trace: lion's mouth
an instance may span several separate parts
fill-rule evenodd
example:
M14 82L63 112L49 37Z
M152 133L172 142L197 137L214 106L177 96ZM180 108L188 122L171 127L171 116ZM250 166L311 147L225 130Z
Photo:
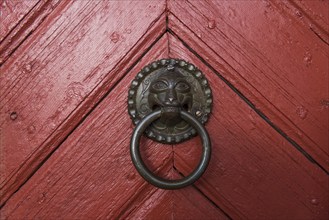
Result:
M189 104L185 103L186 104L182 104L177 102L171 103L166 102L159 105L157 104L152 106L152 110L154 111L159 110L165 111L176 112L180 110L189 111Z
M164 112L179 112L180 111L180 107L178 106L163 106L165 107L161 107L161 110Z

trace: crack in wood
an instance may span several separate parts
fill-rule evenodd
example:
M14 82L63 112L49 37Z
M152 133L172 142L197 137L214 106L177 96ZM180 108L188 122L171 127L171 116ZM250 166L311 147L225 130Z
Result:
M39 4L40 4L41 0L37 2L32 6L34 7L31 7L29 11L21 18L19 20L6 34L0 41L0 44L16 29L26 18L37 6Z
M320 34L316 31L314 27L311 26L309 27L312 32L324 43L329 46L329 42L324 38L320 35L322 34Z
M158 37L151 44L137 59L114 84L111 89L104 93L102 97L100 97L83 117L79 121L67 134L55 148L38 164L33 171L5 201L5 202L0 205L0 209L5 206L6 202L28 182L31 177L37 173L37 172L43 165L53 154L67 139L89 116L97 107L113 90L131 70L132 68L136 66L140 59L144 57L159 40L162 37L167 33L171 34L174 37L181 41L183 45L197 57L222 80L225 84L247 104L259 116L273 129L278 133L294 147L311 162L317 166L329 176L329 172L323 167L308 153L295 141L279 127L270 120L261 110L257 109L255 105L238 89L234 86L220 73L213 67L200 55L191 47L179 36L173 31L168 27L169 22L168 15L169 11L167 7L167 0L166 2L166 28L165 32L160 33ZM196 186L192 186L217 208L223 212L229 219L232 219L227 213L206 195ZM135 200L134 198L122 212L118 215L119 217L125 214L129 207ZM12 52L9 56L34 32L30 32ZM175 167L174 162L174 155L172 157L173 168L182 176L184 175ZM312 28L310 28L324 43L328 44L325 40L320 37ZM141 192L147 191L145 186L143 190L138 193L135 198L144 193ZM170 55L170 43L168 39L168 49ZM135 45L131 48L133 48L137 45ZM174 147L172 144L172 148Z
M67 139L85 120L93 111L111 92L122 80L139 62L151 49L166 33L166 31L163 32L158 34L158 35L154 41L150 44L136 60L136 61L129 66L124 73L113 85L110 90L109 90L105 93L97 100L95 100L94 105L89 109L87 113L82 116L81 118L75 125L56 146L52 149L50 153L46 155L46 157L41 160L41 161L33 170L16 189L16 186L14 192L9 195L7 195L4 201L1 201L0 208L4 207L8 200L26 184L31 177L37 173L37 172L42 166L53 154ZM6 194L8 190L10 191L10 189L4 189L10 180L8 180L1 186L2 196ZM163 12L162 14L154 21L157 21L163 17ZM141 39L145 38L145 33L141 38ZM132 48L136 48L136 44L132 47ZM22 165L21 165L19 169L20 169L24 166ZM71 117L71 113L67 118ZM136 55L133 52L132 56ZM129 52L134 49L131 49L128 53L129 55ZM7 186L7 188L9 187L10 188L12 186ZM120 60L118 63L122 62Z
M324 64L325 57L312 49L311 52L307 49L302 60L309 70L298 64L298 53L288 56L288 52L281 48L286 59L282 58L279 51L272 47L274 57L269 57L260 48L272 45L270 41L264 44L261 39L257 39L262 46L257 46L257 42L249 38L245 39L248 35L248 29L241 31L241 25L236 21L247 18L242 14L234 14L234 19L225 19L227 15L224 9L216 8L215 4L210 1L208 7L207 3L195 2L176 2L170 15L171 23L170 27L177 33L200 54L204 57L207 62L221 72L225 72L225 76L230 82L250 99L264 113L272 118L274 123L285 132L327 170L328 155L327 140L328 130L323 110L318 114L315 109L319 107L314 103L315 99L322 100L326 96L325 83L321 83L310 75L311 71L316 71L312 65L312 52L314 61L324 72L320 71L313 73L325 78L326 68ZM294 27L307 34L307 38L313 41L318 41L314 34L309 32L308 27L295 23ZM283 29L282 33L286 33L280 39L288 36L287 43L291 44L296 51L301 48L293 43L293 37L302 41L297 35L289 35L289 31ZM220 12L215 20L218 27L211 30L204 29L215 14L216 9ZM276 54L282 63L291 62L299 66L300 71L285 65L279 67L274 58ZM273 6L267 1L264 6L259 6L260 13L264 10L276 10ZM290 14L285 11L280 11L291 24ZM303 82L298 78L303 75L308 79L309 83ZM240 7L233 4L231 13ZM311 44L303 40L304 47ZM312 91L322 91L321 96ZM306 118L307 113L309 113L304 123L299 120ZM229 3L222 6L230 8ZM277 97L273 98L274 90ZM309 91L305 85L310 85ZM265 81L268 86L263 86ZM256 3L249 6L257 6ZM286 6L280 4L281 8ZM190 19L185 19L186 15ZM317 84L322 84L315 88ZM277 45L282 47L281 43Z
M198 187L194 184L191 186L196 190L204 197L213 205L218 209L229 219L234 219L218 205L210 198ZM181 172L174 166L173 168L181 177L185 177L185 175Z
M179 36L170 29L169 28L168 32L175 37L181 41L183 45L197 57L210 69L232 90L235 93L252 109L269 125L284 138L294 147L304 156L312 163L319 167L322 171L329 175L329 171L328 171L319 163L307 152L295 141L291 138L281 129L270 120L261 110L257 109L255 105L243 94L230 82L221 74L213 67L200 55L190 46Z
M144 182L141 188L128 203L125 203L125 206L120 209L121 210L119 214L117 215L116 219L126 219L126 216L128 216L133 212L138 209L139 209L142 203L153 195L158 189L151 185L146 182ZM160 167L159 166L158 172L162 172L161 171L170 169L171 159L169 158L164 158L166 159ZM136 202L139 203L137 207Z
M292 7L297 14L297 16L304 17L306 21L302 20L302 21L306 27L308 26L311 31L324 43L327 45L329 45L329 39L328 32L322 28L320 24L316 21L304 10L295 2L291 0L286 1L282 2L284 4L289 8L289 6Z
M46 1L41 1L36 4L24 17L3 39L0 44L0 68L4 64L13 53L38 29L47 17L50 16L60 3L58 0L50 0ZM65 2L64 5L65 5L69 2Z

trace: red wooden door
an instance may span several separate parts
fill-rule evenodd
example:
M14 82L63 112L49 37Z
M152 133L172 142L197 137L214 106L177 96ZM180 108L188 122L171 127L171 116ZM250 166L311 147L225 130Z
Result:
M1 219L236 219L328 219L328 172L329 168L328 147L328 83L329 5L328 1L155 1L104 1L36 0L27 1L1 0L1 43L0 48L1 78ZM198 66L207 77L213 93L213 111L206 126L212 142L212 156L207 172L192 186L173 191L158 189L147 183L140 177L132 165L129 153L129 142L134 127L127 112L127 94L130 83L142 67L155 60L168 57L184 59ZM199 160L201 149L200 139L196 137L187 142L171 146L159 144L144 138L141 143L144 160L153 172L167 178L179 178L191 172Z

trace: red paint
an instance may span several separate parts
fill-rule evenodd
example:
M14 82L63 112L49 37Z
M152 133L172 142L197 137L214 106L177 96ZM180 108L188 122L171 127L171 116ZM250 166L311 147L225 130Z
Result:
M162 12L160 6L153 3L141 3L130 10L134 17L130 16L124 21L128 26L111 25L114 18L127 17L121 10L127 5L111 3L111 7L105 7L106 3L96 4L85 1L86 6L78 2L70 7L58 7L53 16L28 40L17 52L18 56L8 60L2 68L3 75L1 80L4 87L0 88L3 95L1 101L1 116L4 120L2 125L3 131L3 146L11 146L5 148L0 156L4 167L6 167L1 174L2 202L8 198L34 171L43 159L61 143L82 118L97 102L125 73L126 65L130 65L135 62L143 52L156 38L164 29L165 16L158 19ZM147 20L140 18L138 12L145 6L154 6L153 17L149 16ZM101 8L105 11L96 19L88 19L81 23L78 19L83 19L87 13L96 13ZM122 32L120 43L114 43L109 40L111 34L114 30ZM9 116L12 111L17 112L18 118L13 124ZM67 63L65 57L69 57L73 65ZM78 26L73 35L69 35L79 22ZM50 26L55 27L59 26L54 34ZM146 31L148 34L148 38L141 37ZM62 48L57 46L65 39ZM106 34L100 36L96 29ZM153 25L144 23L156 21ZM95 26L102 21L102 27ZM89 45L89 39L93 39L93 43ZM71 20L65 17L71 15ZM35 129L29 129L32 125ZM20 139L14 138L19 135Z
M19 21L11 33L6 33L14 42L2 41L0 47L4 63L1 69L1 174L1 217L11 219L69 219L73 218L84 219L229 219L328 219L328 176L318 165L311 162L285 138L276 131L216 74L219 73L248 99L283 132L298 144L324 168L328 170L328 109L326 104L328 97L328 47L326 43L328 18L322 8L324 2L250 2L158 1L139 1L132 3L125 1L61 1L39 1L34 9L22 8L29 16ZM153 60L169 57L183 58L197 65L207 76L214 95L213 112L206 126L213 144L213 154L208 170L196 184L181 190L169 191L154 188L140 177L130 161L129 144L133 126L126 109L128 85L142 67ZM166 178L179 178L180 173L187 175L197 165L201 150L200 139L196 137L183 144L171 146L158 144L145 138L141 142L144 160L153 171ZM166 32L166 16L168 16L168 26L173 32ZM182 39L189 47L185 46L178 38ZM166 5L170 13L165 13Z
M329 118L328 109L321 104L321 100L328 99L328 74L329 70L328 59L328 45L322 40L310 29L299 22L299 18L284 10L285 6L282 2L278 4L253 1L236 2L224 1L207 3L203 1L174 1L169 6L172 12L170 28L181 37L195 50L204 57L208 63L221 73L268 117L272 122L283 130L287 135L291 137L317 160L325 169L329 169L328 157L329 153L328 142ZM207 28L209 19L215 19L217 28L211 30ZM299 114L302 107L305 113Z
M0 64L2 65L9 57L31 33L37 29L40 25L48 16L59 3L59 0L47 0L38 2L33 0L25 1L17 0L19 1L12 1L4 0L2 5L5 17L4 21L6 22L2 23L4 28L2 34L1 38L0 51ZM67 2L61 5L65 5L69 2Z
M213 113L206 127L212 140L213 149L211 162L203 178L197 184L201 191L211 198L221 207L235 219L263 219L267 218L276 219L310 219L314 218L325 219L329 212L323 210L328 204L328 192L323 191L328 187L328 176L321 170L310 162L286 140L275 131L262 119L226 85L206 66L175 38L171 36L170 45L174 48L169 56L184 58L202 69L209 80L214 95L213 100ZM192 171L198 162L201 148L200 137L195 139L174 148L175 152L175 167L186 175ZM322 207L312 205L312 196L321 201ZM317 212L322 214L315 214Z
M125 215L120 216L120 218L127 219L230 219L222 213L218 208L203 196L193 187L189 187L180 190L168 191L159 189L155 190L148 190L148 192L144 194L140 201L136 202L135 205L125 212ZM172 171L172 176L179 178L179 175L174 171Z
M1 16L0 29L0 41L2 41L7 34L22 20L23 20L24 16L29 13L30 10L37 4L38 0L31 0L27 1L21 0L12 1L8 0L1 0L0 3Z

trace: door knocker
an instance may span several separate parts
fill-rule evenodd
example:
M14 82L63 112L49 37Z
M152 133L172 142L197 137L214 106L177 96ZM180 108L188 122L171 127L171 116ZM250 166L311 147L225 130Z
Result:
M201 71L191 64L183 60L169 59L164 59L153 62L146 66L140 71L132 82L128 94L128 111L133 121L136 126L133 133L131 140L130 150L132 161L140 175L147 181L155 186L165 189L178 189L190 185L200 178L206 169L210 160L211 150L211 144L208 134L203 125L207 121L211 111L212 101L212 94L207 81ZM154 175L146 166L142 160L139 149L139 143L141 136L145 133L150 138L156 141L167 144L179 143L199 134L202 140L203 148L201 159L196 169L190 175L178 180L167 180Z

